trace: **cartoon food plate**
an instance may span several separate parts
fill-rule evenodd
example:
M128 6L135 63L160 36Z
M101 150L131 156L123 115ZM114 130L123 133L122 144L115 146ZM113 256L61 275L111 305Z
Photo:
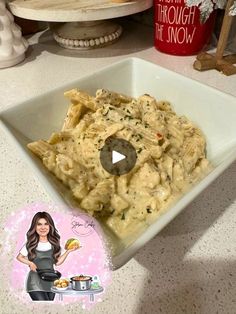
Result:
M73 295L73 296L86 294L90 296L90 301L94 301L94 294L100 293L104 290L103 289L97 279L99 277L97 276L92 277L91 275L76 274L68 278L62 278L55 280L52 289L53 292L58 293L59 297L59 301L63 299L63 295ZM77 238L71 238L66 241L65 248L67 250L76 250L82 247L80 242Z

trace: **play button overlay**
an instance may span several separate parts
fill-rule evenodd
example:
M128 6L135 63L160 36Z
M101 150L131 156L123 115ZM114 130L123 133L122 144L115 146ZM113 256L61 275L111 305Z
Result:
M123 139L111 137L108 137L105 142L105 144L102 148L100 152L100 161L103 168L108 172L113 175L119 176L127 173L132 170L135 165L137 157L135 148L127 141Z
M120 154L120 153L116 151L112 151L112 164L114 164L126 158L126 156L122 154Z

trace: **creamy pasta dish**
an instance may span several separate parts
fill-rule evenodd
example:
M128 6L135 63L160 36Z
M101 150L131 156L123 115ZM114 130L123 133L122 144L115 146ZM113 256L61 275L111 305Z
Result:
M147 94L134 98L103 89L97 90L96 95L92 96L83 91L73 89L64 93L71 103L61 131L52 134L48 140L40 140L28 144L28 148L41 159L44 166L68 187L81 209L100 219L120 238L125 238L129 233L143 225L148 225L175 200L184 193L191 184L197 181L208 168L208 162L206 158L206 142L201 130L184 116L177 116L167 101L160 101ZM137 157L136 163L132 170L122 176L115 176L107 172L102 166L100 160L100 152L106 140L110 136L127 140L132 144L136 151Z

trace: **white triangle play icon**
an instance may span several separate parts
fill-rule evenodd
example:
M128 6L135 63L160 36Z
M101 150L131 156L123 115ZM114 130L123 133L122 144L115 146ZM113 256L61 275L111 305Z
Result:
M122 154L121 154L118 152L114 150L112 152L112 164L114 164L126 158L126 156Z

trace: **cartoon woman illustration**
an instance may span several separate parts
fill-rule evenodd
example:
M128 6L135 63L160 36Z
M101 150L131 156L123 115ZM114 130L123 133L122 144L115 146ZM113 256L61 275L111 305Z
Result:
M17 260L29 266L30 270L27 279L26 289L33 301L54 301L55 293L51 292L52 282L41 279L36 269L54 269L54 265L58 266L62 264L70 253L78 249L78 247L74 247L73 249L67 249L64 254L61 254L60 240L60 236L52 218L47 212L37 212L32 219L31 225L27 233L27 242L22 248L17 256Z

